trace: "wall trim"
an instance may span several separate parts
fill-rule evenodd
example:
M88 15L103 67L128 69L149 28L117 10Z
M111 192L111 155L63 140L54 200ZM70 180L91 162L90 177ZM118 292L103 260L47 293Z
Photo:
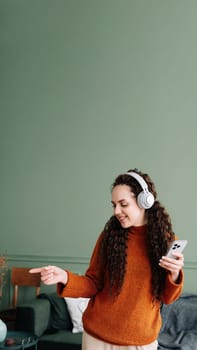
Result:
M14 262L26 262L50 264L70 264L85 265L89 264L90 258L91 257L83 257L63 256L46 256L32 255L16 254L11 254L7 256L8 260L9 261L13 263ZM197 261L185 261L184 265L184 269L187 270L197 270Z
M67 263L76 264L88 265L90 258L86 257L82 257L62 256L47 256L31 255L15 254L9 254L11 255L7 255L8 262L27 262L51 264L58 263L63 264L61 263L69 264Z
M184 264L184 269L187 270L187 269L190 270L196 270L197 268L197 261L185 261Z

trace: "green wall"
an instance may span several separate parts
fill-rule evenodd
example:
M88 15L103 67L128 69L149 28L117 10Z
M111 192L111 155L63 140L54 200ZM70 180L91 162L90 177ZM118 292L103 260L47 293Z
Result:
M136 167L149 173L155 181L160 199L172 216L175 231L179 237L188 239L189 243L185 252L186 268L186 290L194 290L194 274L197 270L196 247L196 190L195 186L197 175L196 155L197 143L196 133L197 125L197 47L196 43L197 29L197 2L189 0L51 0L0 0L0 162L0 218L1 252L7 252L11 264L63 263L73 264L77 260L77 271L81 270L80 264L88 261L95 242L107 219L111 215L110 186L116 175L132 167Z

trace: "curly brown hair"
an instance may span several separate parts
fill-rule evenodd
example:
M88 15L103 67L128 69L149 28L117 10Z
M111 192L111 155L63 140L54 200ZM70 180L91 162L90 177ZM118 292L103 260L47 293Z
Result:
M148 175L135 169L127 171L129 172L133 171L140 175L144 179L148 186L149 191L152 193L155 199L153 206L145 211L147 219L147 239L148 251L152 274L152 290L153 298L161 301L166 277L166 270L160 267L158 263L161 256L166 254L169 243L175 239L175 235L172 228L171 218L165 209L157 199L157 193L154 184ZM110 289L110 293L119 294L124 281L127 261L127 245L129 229L123 229L115 216L112 216L105 225L102 243L102 256L103 262L107 268L107 271L109 275ZM126 185L130 187L131 191L135 194L136 198L142 190L141 186L136 179L125 173L118 176L112 185L112 189L118 185Z

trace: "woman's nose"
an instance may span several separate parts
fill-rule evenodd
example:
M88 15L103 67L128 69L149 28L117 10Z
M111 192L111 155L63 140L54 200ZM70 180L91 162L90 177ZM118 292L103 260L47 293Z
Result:
M117 215L121 213L121 209L120 206L116 206L114 209L114 214Z

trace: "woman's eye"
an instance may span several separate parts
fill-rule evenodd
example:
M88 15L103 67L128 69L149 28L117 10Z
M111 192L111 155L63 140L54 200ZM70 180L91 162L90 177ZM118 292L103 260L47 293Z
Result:
M124 207L127 207L127 203L125 203L120 206Z
M128 205L128 203L120 203L120 206L123 207L127 207ZM112 203L112 208L115 209L116 208L116 204Z

